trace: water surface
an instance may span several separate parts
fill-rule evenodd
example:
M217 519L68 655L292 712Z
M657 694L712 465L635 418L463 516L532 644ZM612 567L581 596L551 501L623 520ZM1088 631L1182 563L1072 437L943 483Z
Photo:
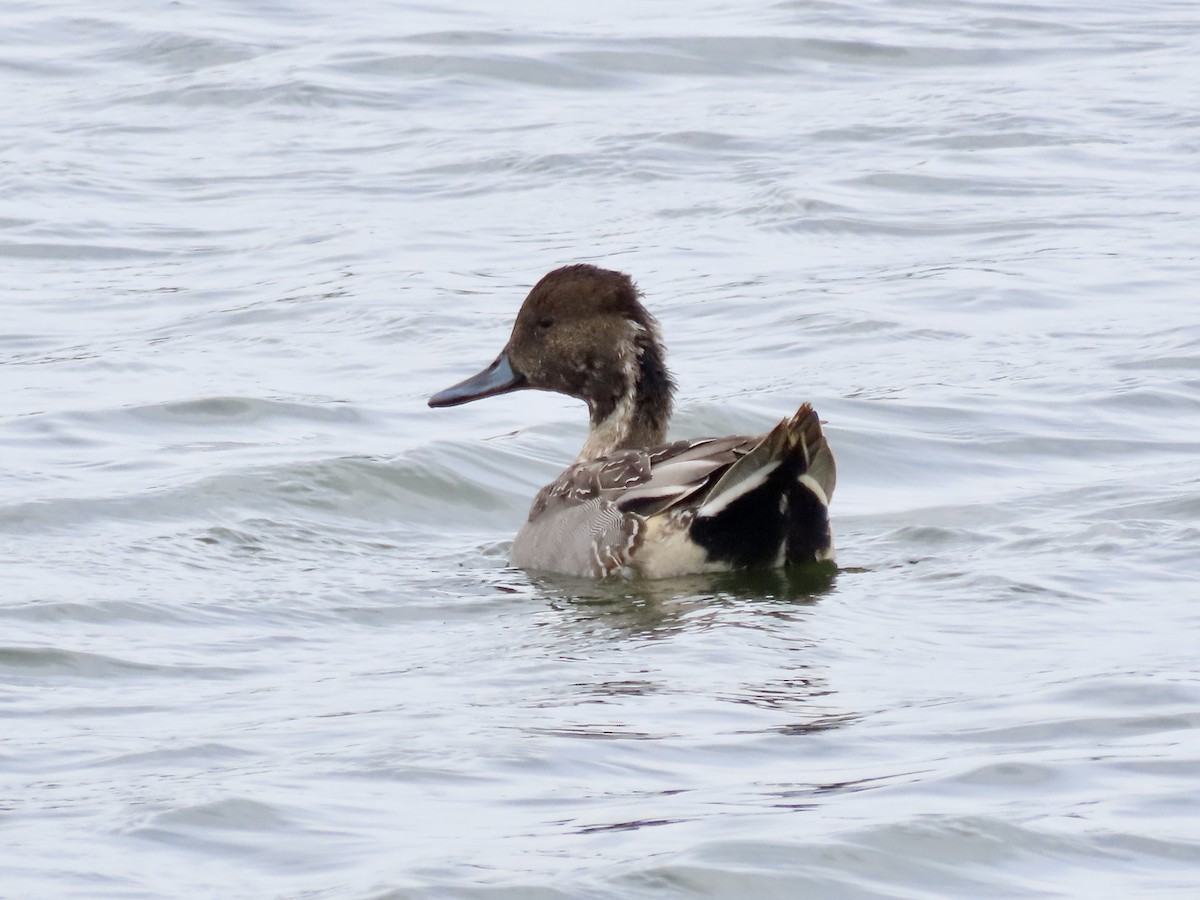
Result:
M0 326L0 793L5 895L51 897L1192 897L1200 874L1200 561L1200 322L1194 302L1200 222L1200 15L1193 4L843 2L569 5L105 4L58 2L11 5L0 57L7 98L0 116L0 268L6 284ZM761 431L808 399L819 409L841 466L834 520L841 570L831 584L785 575L594 585L507 568L506 551L535 491L576 454L586 423L580 404L550 395L520 394L441 412L423 400L492 360L528 287L550 267L585 260L633 273L663 326L680 389L677 436Z

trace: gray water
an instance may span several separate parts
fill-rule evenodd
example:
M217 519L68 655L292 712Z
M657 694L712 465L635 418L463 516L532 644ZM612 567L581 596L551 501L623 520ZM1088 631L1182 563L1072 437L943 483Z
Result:
M9 2L0 47L0 572L0 894L7 897L604 898L727 897L1187 897L1200 885L1200 250L1200 8L1193 3L809 2L403 3L109 3ZM506 566L506 551L535 491L578 452L586 419L577 402L523 393L451 410L427 410L425 397L491 362L528 287L549 268L580 260L630 271L661 321L681 391L674 435L756 433L809 400L823 417L841 469L833 510L841 570L830 585L787 576L601 584L538 577Z

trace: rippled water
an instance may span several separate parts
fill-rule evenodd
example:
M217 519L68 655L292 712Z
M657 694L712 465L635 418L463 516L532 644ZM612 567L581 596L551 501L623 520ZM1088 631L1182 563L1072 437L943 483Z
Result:
M1194 3L827 2L406 5L56 3L6 6L0 134L0 560L0 827L4 895L126 897L766 897L1193 896L1200 874L1200 319L1195 301L1200 220L1200 13ZM664 326L681 392L676 435L756 431L812 400L841 464L834 522L842 569L830 586L782 575L607 585L546 579L506 567L506 550L533 493L576 453L585 427L580 405L549 395L515 395L449 411L427 410L424 398L493 359L524 291L548 268L586 259L632 272Z

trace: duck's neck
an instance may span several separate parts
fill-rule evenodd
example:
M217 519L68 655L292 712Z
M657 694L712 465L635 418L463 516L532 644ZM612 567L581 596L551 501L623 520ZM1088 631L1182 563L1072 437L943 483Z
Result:
M674 383L666 369L656 328L640 328L636 336L630 343L622 361L622 377L618 379L614 390L589 399L590 419L589 434L577 461L589 460L623 450L656 446L665 442L673 404Z

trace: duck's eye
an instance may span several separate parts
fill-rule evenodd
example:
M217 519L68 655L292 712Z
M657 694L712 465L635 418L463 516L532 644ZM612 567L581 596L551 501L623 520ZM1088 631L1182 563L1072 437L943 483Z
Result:
M540 328L544 329L548 329L554 324L554 320L550 317L546 316L539 319L537 324Z

